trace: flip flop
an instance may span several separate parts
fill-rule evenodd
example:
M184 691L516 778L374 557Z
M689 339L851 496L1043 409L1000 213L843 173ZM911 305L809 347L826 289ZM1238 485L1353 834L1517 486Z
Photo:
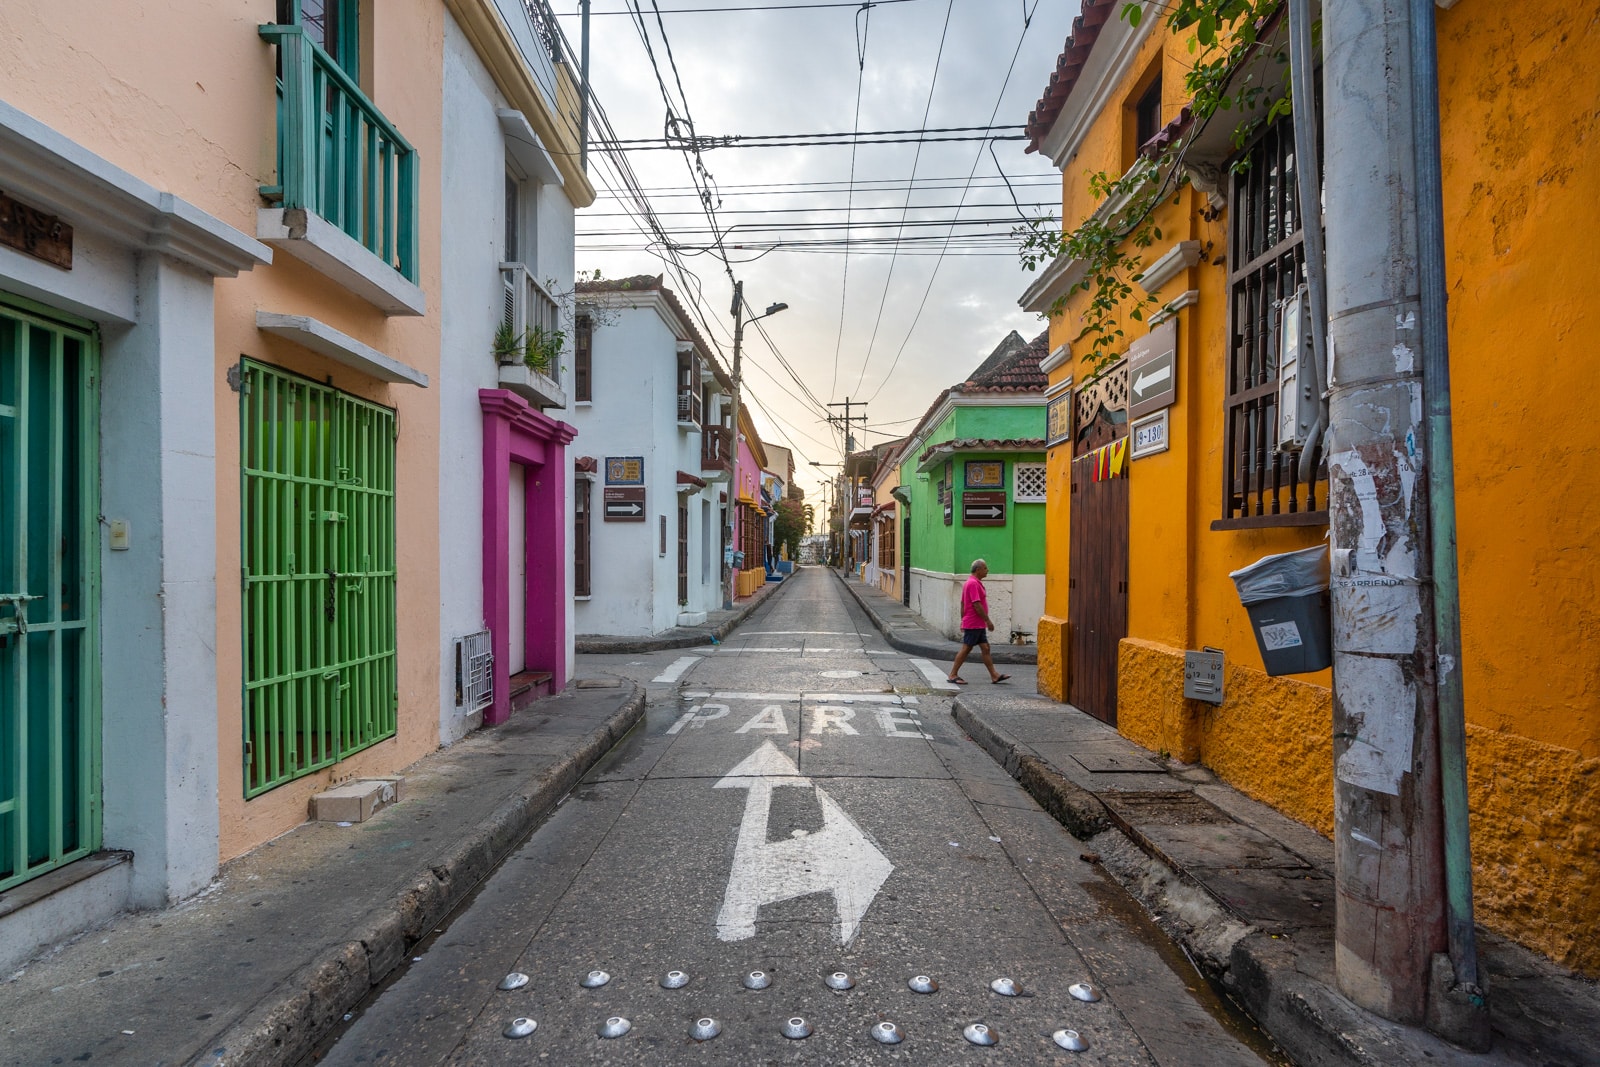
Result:
M947 677L946 682L951 684L960 685L967 685L966 680L960 677Z
M992 684L999 684L1009 680L1011 676L1007 674L1002 674L992 680Z

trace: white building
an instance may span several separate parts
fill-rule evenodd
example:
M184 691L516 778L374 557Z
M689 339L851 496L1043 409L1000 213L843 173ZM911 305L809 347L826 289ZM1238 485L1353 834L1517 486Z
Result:
M572 555L563 544L571 535L573 468L566 450L574 430L566 420L574 381L571 339L575 209L588 206L596 196L581 166L571 56L562 57L546 8L516 0L449 4L444 37L443 114L442 330L440 448L441 740L448 744L483 722L502 722L510 713L511 679L520 675L541 692L559 692L573 669ZM534 370L524 358L530 337L549 352L549 363ZM504 329L515 343L510 351L496 337Z
M725 423L730 383L674 294L654 275L580 283L579 347L587 352L588 390L578 395L571 417L581 439L577 493L578 519L573 550L578 566L576 624L578 633L641 636L701 622L723 602L723 550L730 433Z

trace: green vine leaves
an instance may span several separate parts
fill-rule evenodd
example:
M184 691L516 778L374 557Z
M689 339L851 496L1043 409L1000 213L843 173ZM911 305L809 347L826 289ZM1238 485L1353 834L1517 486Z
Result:
M1190 179L1183 159L1191 135L1136 163L1121 177L1103 171L1086 174L1088 189L1101 205L1070 232L1057 228L1057 219L1047 215L1024 223L1015 230L1022 267L1031 272L1060 259L1075 264L1077 279L1047 310L1052 319L1064 314L1069 299L1087 293L1070 345L1084 346L1081 357L1091 380L1115 364L1127 346L1124 322L1143 322L1150 314L1156 300L1135 285L1141 280L1146 251L1163 236L1153 217L1159 204L1170 196L1175 202ZM1205 126L1218 111L1235 111L1241 116L1230 136L1235 150L1242 148L1261 127L1291 113L1281 0L1174 0L1165 21L1173 31L1191 31L1187 50L1195 57L1183 80L1195 131ZM1146 3L1131 0L1121 6L1120 17L1135 27L1144 18ZM1275 60L1265 69L1280 68L1270 85L1252 60L1264 54Z

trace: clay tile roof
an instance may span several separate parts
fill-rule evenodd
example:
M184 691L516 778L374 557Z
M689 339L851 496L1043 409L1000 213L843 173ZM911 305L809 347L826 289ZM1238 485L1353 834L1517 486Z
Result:
M917 459L921 463L938 454L1030 451L1044 451L1046 441L1042 438L999 439L959 438L938 442L924 450Z
M1013 330L994 351L968 378L958 389L961 393L1001 392L1030 392L1042 390L1048 385L1048 376L1039 370L1041 360L1048 354L1048 329L1030 342L1026 342Z
M664 275L636 275L625 278L589 280L578 281L574 287L577 294L623 293L644 291L651 292L659 291L666 302L683 324L689 335L687 339L695 343L699 350L708 360L714 375L724 391L731 392L732 382L719 363L714 352L696 328L690 316L674 292L663 284Z
M1029 116L1023 131L1029 136L1026 152L1036 152L1062 110L1105 23L1111 19L1120 0L1083 0L1080 15L1073 21L1071 35L1067 38L1045 90Z

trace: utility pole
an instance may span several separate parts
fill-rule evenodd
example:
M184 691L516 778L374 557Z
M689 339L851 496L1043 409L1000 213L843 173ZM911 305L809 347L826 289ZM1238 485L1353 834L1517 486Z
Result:
M1453 508L1449 475L1448 379L1443 321L1442 240L1425 232L1430 198L1437 204L1437 128L1426 129L1435 102L1413 84L1413 37L1406 0L1342 0L1323 9L1329 364L1329 497L1333 605L1336 910L1335 969L1340 990L1357 1004L1387 1018L1427 1027L1468 1048L1488 1047L1488 1019L1472 944L1470 869L1465 840L1464 757L1440 746L1460 744L1459 647L1447 647L1456 627ZM1447 792L1457 825L1447 848L1444 811ZM1408 0L1428 6L1425 48L1431 51L1431 0Z
M848 516L855 506L858 495L858 487L854 476L849 474L849 458L854 449L853 423L866 423L866 415L851 416L852 408L865 409L866 403L853 401L848 397L842 402L833 402L826 405L831 408L844 407L844 416L830 415L826 419L831 425L843 427L845 446L844 467L841 472L848 487L848 499L843 510L841 525L841 559L850 558Z
M589 60L590 30L590 0L580 0L581 26L581 54L580 61L581 75L580 120L579 141L580 169L586 171L586 165L590 101Z
M742 336L745 323L742 281L735 281L731 312L735 320L733 339L731 413L731 441L729 461L729 491L726 528L729 536L730 552L738 550L734 538L737 531L738 454L740 437L738 420L741 398L742 368ZM730 557L724 562L725 610L732 609L734 597L732 563ZM774 315L788 308L786 303L776 302L769 305L764 313L752 317L749 321L754 322Z
M731 440L729 460L729 484L727 508L727 525L729 554L724 562L724 610L731 610L734 600L732 552L737 552L737 515L739 432L738 421L742 375L741 355L743 324L743 308L742 281L735 281L731 313L734 318L731 406Z

